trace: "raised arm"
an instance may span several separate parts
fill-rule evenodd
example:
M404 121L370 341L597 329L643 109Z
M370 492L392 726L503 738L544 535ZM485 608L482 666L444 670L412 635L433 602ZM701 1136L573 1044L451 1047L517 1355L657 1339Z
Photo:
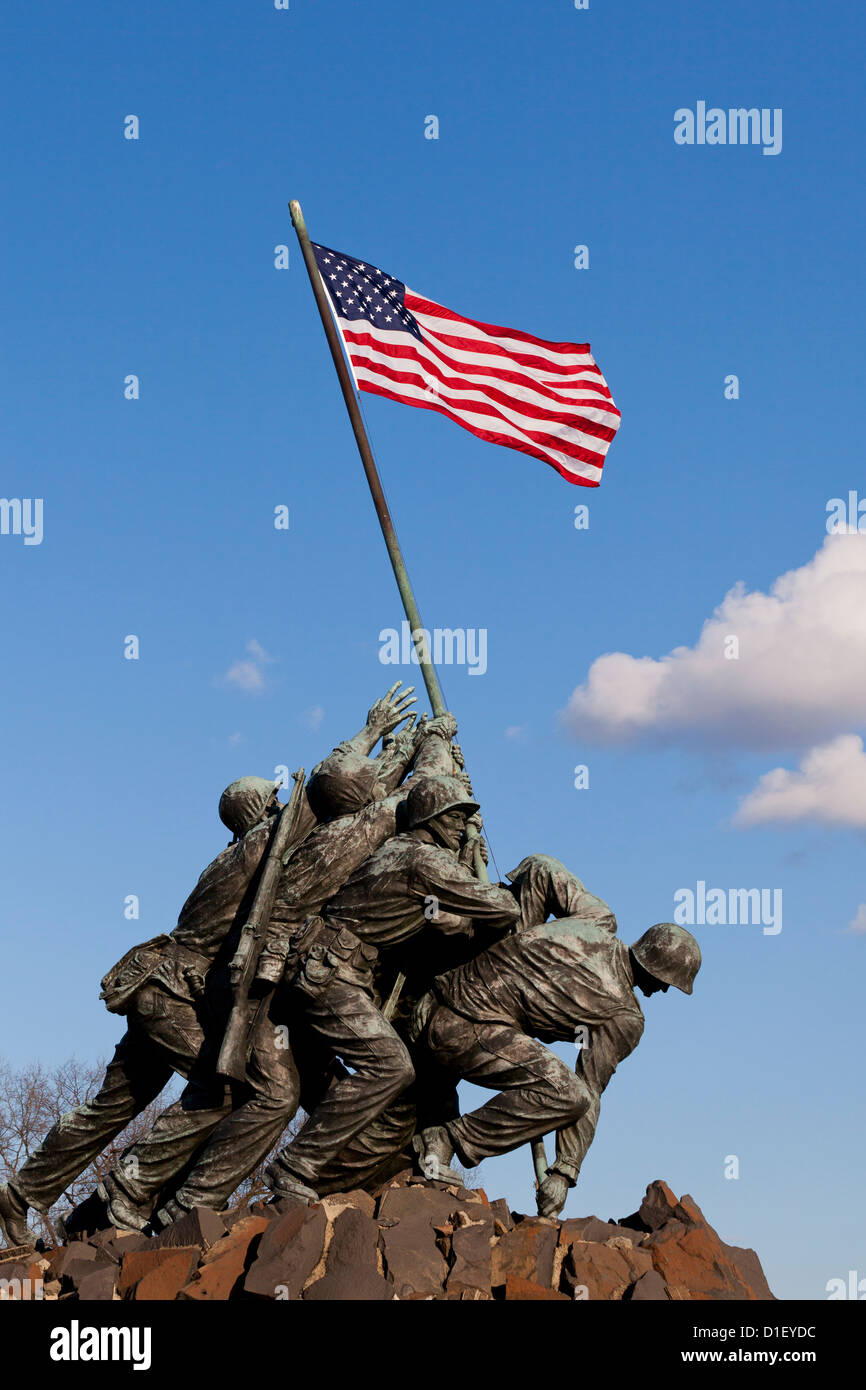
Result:
M642 1036L644 1021L640 1014L622 1011L604 1023L591 1028L588 1040L580 1050L575 1069L576 1073L584 1082L589 1102L586 1111L578 1121L558 1131L556 1135L556 1160L538 1191L540 1215L556 1215L563 1207L569 1188L575 1185L584 1159L594 1137L599 1117L601 1095L620 1062L632 1052Z
M391 733L412 714L411 706L418 702L413 693L414 685L398 692L401 682L397 681L386 693L371 706L364 727L352 738L346 741L347 746L365 755L369 755L379 740Z

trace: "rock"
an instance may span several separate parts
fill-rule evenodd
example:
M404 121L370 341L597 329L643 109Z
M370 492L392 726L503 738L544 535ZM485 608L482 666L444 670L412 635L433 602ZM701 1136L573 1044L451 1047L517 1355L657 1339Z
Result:
M201 1257L200 1246L175 1248L154 1248L129 1253L122 1259L118 1289L122 1298L133 1298L137 1301L162 1301L175 1299L191 1276Z
M293 1200L277 1205L257 1203L217 1215L202 1208L182 1218L156 1239L109 1229L40 1256L28 1249L0 1252L0 1277L33 1289L40 1278L45 1300L108 1301L112 1299L216 1301L245 1298L316 1301L533 1301L585 1296L594 1301L769 1300L773 1298L755 1251L725 1244L689 1194L678 1198L664 1182L651 1182L638 1211L618 1223L589 1216L558 1222L509 1212L506 1202L453 1185L434 1184L408 1172L383 1185L375 1196L359 1191L332 1194L312 1206Z
M595 1300L621 1300L625 1291L634 1281L631 1267L623 1252L604 1244L597 1243L575 1242L569 1249L563 1264L562 1282L573 1298ZM648 1269L653 1266L648 1259Z
M436 1229L451 1225L459 1212L470 1208L488 1212L480 1203L468 1203L442 1186L429 1183L422 1179L400 1188L394 1183L386 1188L378 1203L378 1220L381 1228L380 1241L387 1275L393 1282L398 1298L437 1296L443 1293L448 1270L444 1253Z
M74 1241L66 1246L50 1252L47 1257L53 1277L60 1277L72 1262L87 1262L97 1260L97 1249L88 1243L81 1241Z
M653 1241L647 1247L651 1252L654 1266L665 1281L681 1298L732 1300L754 1300L759 1295L749 1287L722 1242L707 1225L696 1226L684 1231L680 1222L671 1222L655 1234Z
M490 1298L492 1294L492 1253L493 1219L488 1219L461 1225L454 1229L451 1239L453 1262L447 1278L446 1289L447 1295L461 1294L465 1296Z
M552 1288L554 1273L554 1257L558 1240L558 1225L546 1218L524 1217L513 1229L501 1237L493 1249L491 1278L493 1288L506 1285L508 1278L517 1277L548 1288Z
M0 1301L32 1301L44 1296L45 1274L50 1273L47 1262L26 1247L14 1247L15 1257L0 1264L0 1278L4 1281L0 1290ZM22 1249L27 1252L22 1260L19 1253Z
M113 1301L117 1292L118 1272L118 1266L113 1263L104 1263L84 1274L78 1285L78 1296L81 1301Z
M198 1270L180 1292L180 1299L198 1301L222 1301L241 1291L244 1277L255 1255L260 1237L270 1224L268 1218L261 1216L251 1216L243 1210L226 1235L216 1242L205 1255Z
M380 1242L386 1271L397 1297L402 1299L414 1296L424 1297L442 1294L448 1270L445 1258L437 1243L436 1234L428 1218L423 1217L413 1219L408 1217L380 1231Z
M640 1207L637 1212L628 1217L622 1218L619 1224L623 1227L645 1232L655 1232L670 1221L677 1220L687 1227L696 1223L704 1222L704 1217L692 1198L686 1195L680 1202L667 1184L659 1179L649 1184Z
M537 1283L511 1274L505 1282L505 1301L536 1301L540 1300L569 1301L568 1296Z
M666 1284L656 1270L652 1269L642 1275L624 1295L624 1300L635 1301L668 1301L668 1293Z
M339 1193L330 1195L322 1199L323 1205L327 1207L341 1208L351 1207L371 1218L375 1217L377 1203L372 1195L359 1189L355 1189L345 1193Z
M726 1245L725 1250L737 1269L746 1286L752 1290L758 1300L774 1300L775 1298L771 1291L756 1252L752 1249Z
M334 1219L332 1236L327 1251L324 1276L306 1286L303 1295L305 1301L386 1301L395 1298L395 1287L379 1273L377 1246L379 1230L371 1215L347 1205Z
M77 1258L69 1260L64 1263L61 1275L62 1292L69 1292L75 1290L79 1290L82 1283L88 1276L107 1268L112 1273L112 1279L116 1280L117 1272L117 1265L103 1257L96 1260L90 1260Z
M197 1206L189 1213L175 1221L162 1232L152 1244L158 1248L198 1245L204 1254L226 1234L226 1224L218 1214L204 1207Z
M497 1199L489 1204L490 1209L493 1214L495 1219L499 1221L505 1231L512 1230L514 1223L507 1202L503 1199Z
M304 1285L324 1254L327 1222L321 1203L310 1206L295 1205L269 1224L261 1237L255 1258L245 1278L244 1289L247 1294L266 1299L298 1299Z
M98 1232L89 1238L88 1244L98 1251L104 1253L110 1260L119 1265L124 1254L151 1247L152 1241L148 1236L138 1233L119 1233L114 1227Z
M576 1240L603 1243L614 1237L627 1238L635 1244L642 1239L642 1233L618 1223L604 1222L594 1216L585 1218L569 1219L561 1223L560 1228L559 1244L566 1247Z

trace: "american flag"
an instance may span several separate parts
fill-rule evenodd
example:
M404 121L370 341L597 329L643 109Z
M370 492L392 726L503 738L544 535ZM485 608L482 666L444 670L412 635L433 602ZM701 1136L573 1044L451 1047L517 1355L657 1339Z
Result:
M553 466L567 481L589 487L599 485L606 453L620 423L620 413L587 344L546 341L529 334L468 319L410 290L405 284L372 265L313 242L314 255L338 323L358 388L415 406L438 411L481 438L527 453Z

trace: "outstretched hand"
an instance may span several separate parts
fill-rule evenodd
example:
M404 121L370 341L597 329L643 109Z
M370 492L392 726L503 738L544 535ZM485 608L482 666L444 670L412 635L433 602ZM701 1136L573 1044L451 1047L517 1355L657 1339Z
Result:
M543 1217L556 1217L563 1210L568 1194L570 1185L565 1177L557 1173L549 1172L536 1191L538 1214Z
M413 696L414 685L396 692L402 683L398 680L370 709L367 716L367 728L377 739L384 737L392 731L411 714L411 706L417 702L417 697Z

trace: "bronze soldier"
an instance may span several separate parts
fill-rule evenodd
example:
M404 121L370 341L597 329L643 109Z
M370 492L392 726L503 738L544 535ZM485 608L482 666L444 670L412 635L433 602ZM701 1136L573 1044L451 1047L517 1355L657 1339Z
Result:
M601 916L571 916L529 927L489 948L473 960L436 979L432 993L418 1005L415 1032L437 1066L450 1074L500 1093L482 1107L445 1124L427 1128L414 1140L422 1172L429 1177L445 1177L453 1155L469 1167L556 1130L556 1158L538 1192L539 1214L557 1216L577 1178L595 1132L602 1094L617 1066L640 1042L645 1020L634 990L650 995L674 985L689 995L702 958L698 943L684 928L669 922L652 926L630 948L616 936L616 923ZM573 1073L544 1043L575 1040L579 1027L588 1031Z
M287 1080L267 1132L255 1120L261 1101L257 1094L237 1107L226 1098L220 1105L190 1106L183 1098L159 1117L150 1133L127 1150L110 1178L142 1220L173 1175L187 1168L182 1184L161 1201L157 1222L163 1226L198 1204L220 1211L236 1187L269 1152L298 1108L301 1082L278 999L272 997L272 976L283 971L288 939L336 891L353 870L395 831L397 815L406 795L405 787L384 795L389 781L401 777L412 763L417 778L451 766L451 741L457 723L449 713L398 737L400 748L392 754L387 782L380 773L373 779L353 762L328 762L320 777L329 779L325 786L312 777L308 793L314 807L338 812L332 820L318 826L291 856L283 870L271 919L271 930L259 964L264 997L256 1025L256 1038L276 1039L267 1045L278 1048ZM378 793L378 798L365 805L364 798ZM342 815L349 805L362 808Z
M205 870L183 908L174 931L132 949L103 980L103 997L109 1010L127 1015L128 1029L109 1064L98 1094L60 1119L34 1153L0 1191L0 1227L10 1244L33 1243L27 1223L28 1208L47 1211L71 1182L159 1094L175 1071L190 1080L189 1105L204 1110L225 1106L227 1089L213 1073L227 1007L225 962L254 895L257 879L276 824L278 786L271 780L247 776L230 785L220 799L220 815L235 839ZM394 750L387 750L379 761L365 758L377 741L406 719L412 703L411 688L395 696L399 681L371 708L365 726L355 738L339 746L314 772L332 791L345 771L358 777L358 761L363 760L381 776L397 776ZM291 1100L294 1077L286 1053L275 1046L276 1031L262 1015L253 1043L252 1076L259 1112L251 1128L276 1140L282 1129L273 1127ZM106 1189L109 1218L122 1225L141 1226L143 1221L112 1176ZM319 815L307 796L298 833L302 837L315 827ZM160 1161L174 1171L170 1153L163 1152ZM327 794L320 797L319 811L326 809Z
M470 959L502 935L501 930L492 931L481 920L465 935L444 938L427 932L415 939L421 948L409 959L401 955L401 966L408 974L401 1001L408 1004L393 1020L395 1028L409 1048L416 1075L415 1083L402 1092L393 1103L340 1150L339 1154L320 1170L317 1190L322 1194L359 1187L374 1188L413 1162L415 1154L410 1141L417 1130L443 1124L460 1114L455 1075L439 1068L423 1045L418 1045L412 1031L411 1004L427 992L434 976ZM616 933L616 920L609 906L587 890L579 879L558 860L545 854L528 855L507 877L521 914L513 930L542 923L551 915L558 917L578 915L585 920L597 921L607 932Z
M479 882L459 859L468 818L478 811L478 804L470 799L464 778L445 776L419 779L408 794L406 807L408 831L387 842L359 867L315 919L306 924L295 943L288 974L293 1009L291 1026L296 1062L303 1078L329 1076L329 1065L338 1057L345 1065L316 1104L300 1134L268 1169L268 1181L276 1198L293 1195L310 1198L346 1146L369 1128L416 1076L407 1046L381 1012L373 988L373 970L379 951L400 946L427 928L446 934L468 932L475 918L503 931L516 922L520 911L509 890Z

